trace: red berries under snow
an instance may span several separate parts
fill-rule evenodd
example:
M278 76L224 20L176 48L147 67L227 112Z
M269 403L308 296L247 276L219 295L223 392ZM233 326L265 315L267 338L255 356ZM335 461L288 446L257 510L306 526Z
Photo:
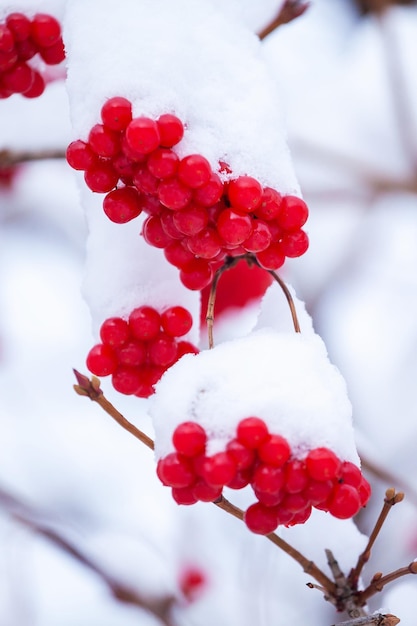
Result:
M4 22L0 22L0 98L7 98L16 93L21 94L28 98L34 98L40 96L46 87L42 73L28 62L38 55L45 64L54 65L61 63L65 59L65 54L60 25L56 18L50 15L41 13L36 14L31 19L22 13L15 12L8 15Z
M274 189L262 186L256 179L248 175L234 177L229 167L221 163L218 172L213 171L208 160L202 154L191 154L180 158L174 149L184 135L184 126L181 120L173 114L164 114L155 120L146 116L132 117L132 104L124 97L114 97L106 101L101 110L101 122L93 126L86 142L77 139L67 147L67 161L74 169L84 171L86 184L94 192L107 194L103 203L104 211L112 222L123 224L143 213L148 215L143 224L142 235L148 244L163 249L167 260L180 270L180 279L186 287L192 290L201 290L212 282L214 272L227 256L253 255L261 266L268 270L275 270L282 266L286 257L301 256L308 249L308 237L302 228L308 217L307 205L300 198L293 196L282 196ZM223 182L219 175L226 172L230 180Z
M86 362L89 370L96 376L112 376L112 383L115 389L121 393L141 397L148 397L154 393L154 386L159 380L166 369L187 353L199 352L190 342L177 340L189 332L192 326L192 317L188 310L180 306L173 306L160 313L152 307L142 306L133 310L127 320L119 317L109 318L102 323L100 330L101 343L94 346L88 353Z
M279 525L290 526L305 522L310 515L313 507L329 512L338 519L346 519L356 515L361 507L366 505L370 495L370 487L357 466L348 461L343 461L331 450L324 447L314 448L300 458L295 457L287 440L278 434L270 433L265 422L257 417L249 417L241 420L237 426L235 438L227 443L225 450L207 456L206 446L208 437L204 428L198 423L191 421L180 423L173 432L172 439L175 451L158 460L157 473L163 484L172 488L172 495L178 504L192 504L198 501L215 501L220 497L224 486L236 489L251 485L256 501L246 510L244 518L249 530L259 534L267 534L274 531Z

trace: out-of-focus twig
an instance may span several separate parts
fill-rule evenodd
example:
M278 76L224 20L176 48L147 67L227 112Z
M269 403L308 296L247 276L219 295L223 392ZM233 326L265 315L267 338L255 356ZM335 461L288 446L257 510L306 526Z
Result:
M65 159L65 150L55 149L48 149L36 151L18 151L5 149L0 151L0 169L5 168L9 168L15 165L26 162L43 160L54 159Z
M75 542L65 537L63 532L47 521L47 517L2 487L0 487L0 508L7 512L12 518L33 532L43 537L58 548L76 560L99 577L115 598L121 602L135 606L152 614L165 626L173 626L174 622L171 617L171 611L176 602L175 596L164 596L153 598L143 595L136 589L127 585L110 574L100 565L77 546Z
M284 4L281 7L279 12L273 20L258 33L258 36L260 40L264 39L279 27L290 22L303 14L311 4L301 0L285 0Z

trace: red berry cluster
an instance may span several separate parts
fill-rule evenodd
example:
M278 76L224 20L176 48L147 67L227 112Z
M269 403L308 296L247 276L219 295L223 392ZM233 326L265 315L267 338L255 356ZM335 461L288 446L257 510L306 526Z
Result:
M173 306L160 313L154 308L147 306L140 306L132 311L127 320L120 317L113 317L105 320L102 324L100 330L101 343L94 346L87 355L86 363L89 370L96 376L106 376L111 375L113 387L120 393L146 398L154 393L154 386L159 380L164 372L182 356L187 353L198 353L197 348L189 342L176 340L189 332L192 326L192 317L188 310L180 306Z
M312 448L303 460L293 456L288 441L282 436L270 433L264 421L257 417L248 417L239 422L235 438L228 442L226 449L210 456L206 455L207 434L204 428L196 422L189 421L177 425L172 438L175 451L160 459L157 466L157 474L164 485L171 487L174 500L179 504L192 504L198 501L211 502L220 498L224 486L234 489L240 489L250 484L257 499L245 512L244 519L249 529L255 533L266 534L273 532L280 525L291 526L305 522L309 517L313 507L329 512L338 519L346 519L356 515L361 507L365 506L370 496L370 486L357 466L348 461L341 461L334 452L325 447Z
M28 98L34 98L40 96L45 88L45 82L41 73L27 62L38 54L47 65L55 65L61 63L65 57L64 45L61 34L61 27L57 19L50 15L38 13L32 19L21 13L10 13L4 22L0 23L0 98L7 98L16 92Z
M74 169L84 171L86 184L92 191L107 194L103 203L104 212L114 223L126 223L144 212L148 215L144 223L142 234L148 244L164 250L166 259L180 270L181 281L189 289L200 290L212 282L214 270L229 256L255 256L259 264L267 270L277 270L284 262L286 257L298 257L308 249L308 237L302 228L308 217L308 206L299 198L291 195L281 196L274 188L264 187L254 178L244 175L223 182L205 157L199 154L192 154L180 158L173 148L181 141L185 127L178 117L170 114L163 114L156 120L144 116L133 118L131 102L125 98L115 97L108 100L101 109L101 123L93 126L86 141L76 140L67 147L67 161ZM222 162L219 166L219 172L226 171L231 175L230 168Z

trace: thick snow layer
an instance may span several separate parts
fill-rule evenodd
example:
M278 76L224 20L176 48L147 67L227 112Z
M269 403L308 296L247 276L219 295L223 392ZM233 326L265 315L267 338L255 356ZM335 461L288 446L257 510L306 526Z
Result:
M246 417L256 416L265 420L271 432L286 436L295 456L302 458L310 448L322 446L330 447L343 459L358 462L351 422L351 408L346 392L344 380L336 369L328 360L324 344L317 335L286 334L264 329L238 340L223 343L215 348L196 355L186 355L165 374L158 385L150 410L155 426L157 458L173 450L171 436L177 424L189 420L196 421L205 427L209 438L208 454L222 450L227 442L234 437L238 423Z

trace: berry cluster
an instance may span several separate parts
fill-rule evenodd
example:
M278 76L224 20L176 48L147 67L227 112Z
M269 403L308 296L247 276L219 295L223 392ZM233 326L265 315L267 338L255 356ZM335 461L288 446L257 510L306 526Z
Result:
M146 398L154 393L154 386L168 368L186 353L198 353L197 348L189 342L176 340L188 333L192 326L192 317L188 310L180 306L173 306L160 313L154 308L147 306L140 306L132 311L127 321L120 317L107 318L102 324L100 330L101 343L94 346L87 355L86 363L89 370L96 376L106 376L111 375L113 387L120 393Z
M45 88L45 82L42 74L27 63L37 55L48 65L55 65L61 63L65 57L64 45L61 34L61 27L58 21L51 15L38 13L31 19L21 13L11 13L6 18L4 22L0 23L0 98L7 98L16 92L28 98L34 98L40 96Z
M189 289L200 290L212 282L214 272L228 256L254 256L259 264L267 270L277 270L284 262L286 257L298 257L308 249L308 237L302 228L308 217L308 206L299 198L291 195L281 196L274 188L264 187L254 178L246 175L233 178L230 168L224 163L220 163L218 172L213 171L207 159L198 153L180 158L173 148L180 142L184 134L184 125L176 115L164 114L155 120L144 116L133 118L131 102L124 97L112 97L101 108L101 123L93 126L86 141L78 140L72 142L67 148L67 161L74 169L84 171L86 184L93 192L106 193L102 206L109 219L116 223L126 223L144 212L147 216L143 226L142 234L146 242L155 247L163 249L166 259L180 270L181 281ZM224 182L219 174L223 174L229 178Z
M174 431L172 439L175 451L160 459L157 466L157 474L164 485L171 487L174 500L179 504L192 504L198 501L211 502L220 498L224 485L235 490L251 485L257 501L246 509L244 519L249 529L255 533L266 534L273 532L280 525L291 526L305 522L309 517L313 507L329 512L338 519L346 519L356 515L361 507L367 504L370 494L370 486L357 466L348 461L341 461L333 451L324 447L312 448L304 458L300 459L293 455L288 441L282 436L270 433L264 421L257 417L249 417L241 420L237 427L236 436L226 444L226 449L210 456L206 455L207 434L204 428L196 422L189 421L179 424Z

